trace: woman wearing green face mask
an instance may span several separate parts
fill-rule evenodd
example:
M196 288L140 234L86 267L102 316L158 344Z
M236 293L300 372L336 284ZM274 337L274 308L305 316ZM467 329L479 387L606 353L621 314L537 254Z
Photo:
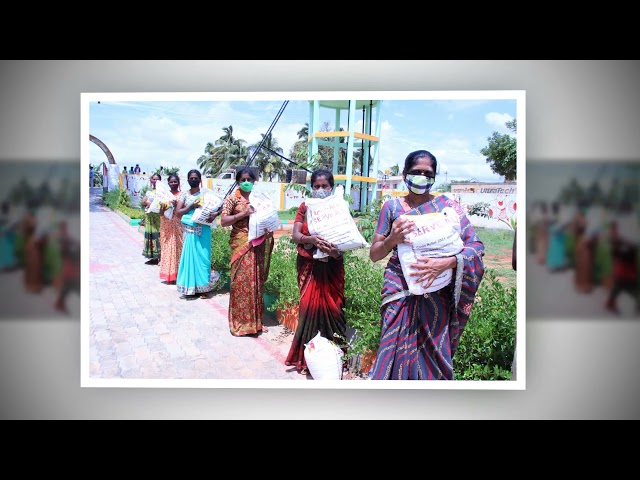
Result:
M240 168L236 174L236 181L239 187L230 195L224 201L221 213L221 226L225 227L232 226L230 238L231 254L230 277L229 325L231 334L235 336L253 335L259 332L266 332L267 328L262 323L262 316L264 312L264 301L263 297L264 285L267 279L270 265L270 257L274 244L273 234L269 233L250 242L248 238L249 230L249 216L255 211L254 207L250 204L249 197L257 177L254 171L248 168Z

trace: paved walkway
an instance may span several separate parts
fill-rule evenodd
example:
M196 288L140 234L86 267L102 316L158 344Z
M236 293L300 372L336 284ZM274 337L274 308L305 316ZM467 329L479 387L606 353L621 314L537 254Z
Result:
M266 312L263 321L270 331L249 337L234 337L229 333L228 316L229 294L209 293L210 298L188 301L181 299L175 285L169 285L160 281L158 265L145 265L146 258L142 256L143 234L137 227L130 226L111 210L102 206L100 196L92 196L89 217L89 275L89 379L191 379L312 380L312 377L298 374L294 367L285 366L284 362L292 339L292 333L279 324L271 313Z

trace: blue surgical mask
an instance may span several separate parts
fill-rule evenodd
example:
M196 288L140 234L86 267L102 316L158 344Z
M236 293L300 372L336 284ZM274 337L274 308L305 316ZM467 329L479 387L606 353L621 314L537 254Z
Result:
M426 177L422 175L406 175L405 182L409 190L413 193L418 195L428 193L432 186L435 179L432 177Z
M327 189L319 188L319 189L311 191L311 197L314 198L318 199L322 199L326 198L332 194L332 189Z

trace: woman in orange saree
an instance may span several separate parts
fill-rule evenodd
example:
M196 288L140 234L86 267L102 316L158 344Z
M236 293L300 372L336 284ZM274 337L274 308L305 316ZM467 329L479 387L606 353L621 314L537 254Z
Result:
M175 174L168 176L168 184L175 199L173 201L173 214L171 220L164 215L165 208L161 207L160 216L160 250L163 254L160 259L159 263L160 269L160 279L168 284L175 284L177 277L179 264L183 246L183 236L181 218L175 211L180 193L180 178Z
M265 283L268 277L271 253L274 245L273 233L268 233L251 241L248 240L249 228L249 215L255 211L249 200L249 195L257 178L255 173L249 168L240 168L236 174L236 181L240 187L225 199L221 213L221 227L231 226L230 242L231 252L230 277L229 324L230 331L233 336L246 336L268 331L262 323L262 318L265 308L263 295Z

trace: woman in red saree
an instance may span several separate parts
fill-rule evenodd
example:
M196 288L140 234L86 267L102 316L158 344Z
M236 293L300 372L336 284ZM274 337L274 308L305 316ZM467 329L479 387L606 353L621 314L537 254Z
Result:
M342 253L331 243L316 235L310 235L306 219L307 205L303 202L299 207L294 222L292 238L297 245L297 261L298 283L300 291L299 320L285 364L289 366L295 366L298 372L302 374L308 373L307 365L304 356L305 345L320 332L321 336L336 342L346 337L346 322L344 312L344 262ZM331 194L334 186L334 176L329 170L320 169L313 172L311 176L312 198L325 198ZM316 247L330 256L319 259L312 258Z
M249 196L257 177L253 170L246 168L240 168L236 174L236 182L240 187L225 199L221 213L221 227L231 226L230 243L231 251L229 317L229 326L232 336L245 336L267 331L267 327L262 324L262 318L265 308L263 295L265 283L268 277L271 253L274 245L273 232L268 233L251 241L248 240L249 230L249 215L255 211L249 200Z

